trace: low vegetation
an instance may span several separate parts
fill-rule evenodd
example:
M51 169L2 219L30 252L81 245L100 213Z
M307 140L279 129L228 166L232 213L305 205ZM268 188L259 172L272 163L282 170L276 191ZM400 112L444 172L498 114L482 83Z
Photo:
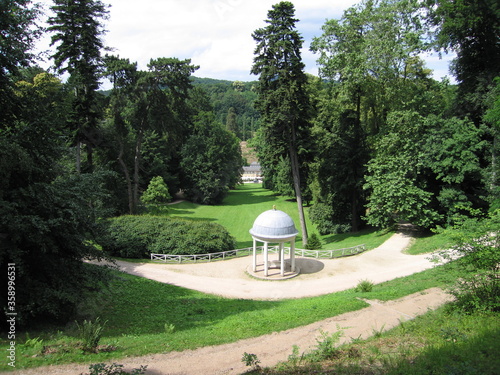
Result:
M451 283L455 276L438 267L418 274L375 285L371 292L356 292L352 290L311 298L275 301L259 301L222 298L118 272L114 272L115 278L110 288L96 293L94 297L80 306L79 322L86 320L107 322L103 329L97 350L91 354L82 350L83 342L76 324L64 326L58 325L51 326L45 325L34 328L28 332L19 332L17 359L17 369L72 362L95 363L114 361L119 363L119 359L124 357L183 350L232 342L245 338L260 336L275 331L281 331L310 323L367 306L360 298L391 300L435 286L444 286ZM4 350L8 343L3 339L0 350ZM0 364L0 370L7 370L4 364Z
M103 233L98 240L99 243L106 252L113 256L128 258L149 258L151 253L168 254L202 254L233 250L235 246L234 238L219 224L206 221L181 220L149 215L137 216L128 215L107 220L103 226Z
M397 327L384 333L376 333L372 338L365 340L354 338L350 344L338 346L338 339L343 332L324 333L323 339L319 341L316 350L309 352L303 352L296 346L292 349L288 361L273 368L254 369L246 374L290 375L309 374L361 375L398 374L425 375L430 374L496 374L500 365L500 358L497 354L500 349L500 315L491 313L465 314L449 305L434 311L429 312L410 321L403 322Z

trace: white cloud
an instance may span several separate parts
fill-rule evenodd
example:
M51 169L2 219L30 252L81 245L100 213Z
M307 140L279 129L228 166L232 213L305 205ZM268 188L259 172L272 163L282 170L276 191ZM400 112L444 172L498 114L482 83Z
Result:
M105 37L106 45L115 49L113 53L137 62L140 69L145 69L150 59L161 57L191 58L194 65L200 65L200 69L194 74L198 76L232 80L249 80L257 78L250 75L255 43L250 35L257 29L264 26L267 13L278 0L144 0L103 0L104 3L111 3L110 18L106 24L107 33ZM295 0L296 16L300 21L297 25L298 30L305 39L303 57L307 72L317 74L316 57L308 50L312 37L321 35L321 27L326 19L339 18L344 10L358 2L358 0ZM43 0L47 4L51 4L50 0ZM441 66L446 65L441 60Z

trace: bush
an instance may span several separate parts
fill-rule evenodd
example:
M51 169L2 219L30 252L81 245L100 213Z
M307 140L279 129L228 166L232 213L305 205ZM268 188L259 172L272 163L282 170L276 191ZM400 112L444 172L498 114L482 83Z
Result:
M322 243L320 239L316 233L311 233L313 234L309 237L306 247L305 245L306 249L311 250L317 250L322 248Z
M150 182L146 191L142 195L141 199L142 203L147 205L150 204L164 204L170 202L172 199L167 186L164 181L164 179L160 176L152 178Z
M371 281L367 280L361 280L358 284L355 289L356 292L360 292L367 293L372 291L373 289L374 284Z
M157 216L120 216L106 221L104 233L99 242L104 250L115 256L127 258L140 258L149 257L149 253L186 255L195 254L204 254L232 250L236 247L234 238L220 225L215 223L183 220Z
M90 374L79 374L82 375L127 375L125 374L138 375L144 374L148 366L140 366L140 368L134 369L130 372L125 371L123 365L114 363L110 365L106 365L105 363L96 363L98 364L93 364L89 366Z
M500 226L500 210L496 210L489 217L480 219L473 218L464 220L460 225L448 229L444 232L452 239L454 252L446 251L441 254L445 260L450 260L459 255L461 259L448 263L448 267L457 268L462 276L451 291L456 298L456 304L463 310L468 312L480 310L500 312L500 238L498 230Z
M83 340L82 349L86 352L96 352L101 338L104 327L107 322L101 323L100 318L96 318L95 322L85 320L81 325L77 323L77 325L81 339Z

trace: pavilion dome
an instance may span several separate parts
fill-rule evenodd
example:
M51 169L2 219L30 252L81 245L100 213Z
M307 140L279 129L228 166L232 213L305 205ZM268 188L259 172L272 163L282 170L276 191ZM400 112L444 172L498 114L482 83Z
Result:
M283 241L289 239L294 238L298 233L293 221L289 215L282 211L274 209L263 212L259 215L254 222L252 229L249 231L252 236L266 241L273 242L273 240Z

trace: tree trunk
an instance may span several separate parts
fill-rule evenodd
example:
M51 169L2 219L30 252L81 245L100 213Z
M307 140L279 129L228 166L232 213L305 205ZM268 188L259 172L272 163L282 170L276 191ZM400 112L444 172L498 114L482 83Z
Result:
M77 140L76 147L76 170L79 175L81 172L81 144L80 140Z
M134 165L134 172L133 201L134 213L137 213L137 208L139 204L139 174L140 168L141 150L144 130L143 128L144 124L144 120L142 120L137 137L135 150Z
M132 188L132 183L131 181L129 172L127 167L123 159L123 155L124 151L123 141L120 139L119 144L120 142L120 151L118 156L118 160L121 167L122 167L127 185L128 198L129 206L129 212L132 216L135 212L135 209Z
M88 142L86 147L87 153L87 163L88 167L87 168L87 172L93 172L93 146L89 143Z
M353 189L351 197L351 216L352 214L351 223L351 232L356 232L359 230L360 218L358 212L358 194L355 187Z
M295 144L296 144L296 137L294 128L292 125L291 134L292 138L289 147L290 156L293 180L297 203L299 214L300 225L302 233L302 241L303 245L306 245L308 241L308 235L304 212L303 205L301 190L301 184L299 170L299 165L297 151Z

